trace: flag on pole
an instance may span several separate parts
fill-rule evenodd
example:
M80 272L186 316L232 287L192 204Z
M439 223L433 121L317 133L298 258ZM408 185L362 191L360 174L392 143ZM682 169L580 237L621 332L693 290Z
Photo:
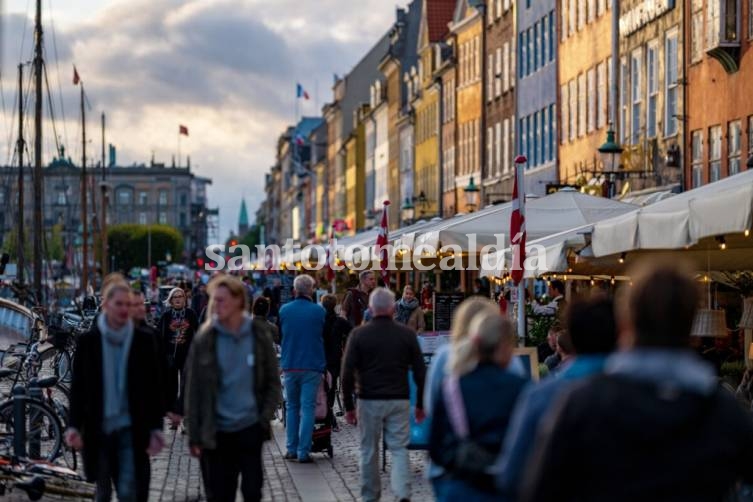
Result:
M183 125L179 125L179 135L182 135L189 136L188 128L187 127Z
M329 241L326 256L326 269L327 267L326 276L327 280L331 283L335 278L335 271L332 265L332 260L337 259L334 255L336 248L334 243L335 239L334 228L334 224L330 230Z
M383 202L383 211L378 236L376 243L380 259L381 276L386 287L390 286L388 269L389 263L389 259L387 246L389 242L388 237L388 208L391 202L387 200Z
M525 194L520 194L518 188L519 178L522 174L522 165L527 162L526 156L520 156L516 157L515 162L516 167L513 194L510 230L512 256L511 273L511 277L516 286L523 278L524 273L523 266L525 259L526 234L524 212Z
M302 98L306 100L309 100L310 98L309 94L307 92L300 83L297 83L297 91L296 89L297 98Z
M74 64L73 69L73 85L78 85L80 81L80 77Z

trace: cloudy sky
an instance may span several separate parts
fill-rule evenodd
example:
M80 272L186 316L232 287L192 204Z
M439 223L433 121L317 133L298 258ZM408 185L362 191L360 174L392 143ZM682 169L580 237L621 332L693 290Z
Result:
M153 151L157 162L169 163L176 152L178 124L187 125L191 137L181 139L182 157L190 153L192 166L199 175L213 178L209 204L220 208L220 235L223 240L236 225L241 198L245 196L252 218L262 198L264 174L273 163L275 139L286 125L293 122L295 110L295 85L299 80L313 97L300 108L307 115L319 114L316 107L331 99L333 73L345 74L386 30L394 19L395 1L365 0L42 0L47 68L56 116L56 132L75 160L80 158L81 133L77 89L71 83L73 63L85 84L91 105L87 131L96 138L92 146L98 160L100 150L99 113L107 113L107 142L117 145L119 165L148 162ZM14 115L18 62L32 59L34 0L4 0L2 42L2 80L3 116L0 127L0 162L9 162L9 147L15 139ZM52 124L45 125L45 160L54 153Z

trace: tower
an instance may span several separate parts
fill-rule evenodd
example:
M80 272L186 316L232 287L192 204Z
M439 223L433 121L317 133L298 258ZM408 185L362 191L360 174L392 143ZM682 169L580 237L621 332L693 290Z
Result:
M247 234L249 230L249 226L247 210L245 199L242 199L239 218L238 225L238 235L242 238Z

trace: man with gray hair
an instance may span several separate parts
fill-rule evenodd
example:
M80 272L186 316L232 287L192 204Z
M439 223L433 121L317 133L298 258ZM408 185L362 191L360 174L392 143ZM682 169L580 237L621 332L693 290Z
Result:
M410 469L407 447L410 436L410 408L409 369L412 373L417 388L415 418L419 424L424 418L422 397L426 369L415 332L406 326L395 322L393 318L395 300L393 292L385 288L377 288L370 294L369 305L373 318L369 323L355 329L349 337L341 374L343 395L347 422L352 425L359 425L361 444L361 492L364 502L380 500L381 490L378 461L379 439L383 432L386 445L392 453L391 484L394 495L401 501L410 500ZM358 402L357 413L354 403L354 382L358 374Z
M323 330L326 314L324 308L314 302L312 298L315 282L313 278L307 275L299 275L294 281L295 299L280 309L281 353L281 367L283 371L287 410L286 419L287 447L286 460L297 460L301 463L312 463L310 453L314 424L317 392L326 364L323 339Z

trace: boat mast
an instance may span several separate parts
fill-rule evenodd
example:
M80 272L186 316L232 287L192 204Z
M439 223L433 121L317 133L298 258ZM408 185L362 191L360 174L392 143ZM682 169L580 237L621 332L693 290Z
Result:
M83 241L82 254L82 274L81 287L85 294L87 289L89 276L88 272L88 233L87 210L87 191L86 168L86 140L85 117L85 99L83 82L80 83L81 103L82 139L82 159L81 182L81 216Z
M41 0L36 0L35 45L34 70L35 74L35 158L33 184L34 192L34 212L33 223L34 227L33 248L33 283L34 291L37 296L37 301L42 302L44 292L42 288L42 235L43 229L42 212L43 190L42 149L42 84L43 58L42 54L43 34L41 19Z
M16 262L17 272L17 280L22 286L24 282L24 268L25 264L24 249L25 240L24 229L24 171L23 167L25 143L23 135L23 119L24 115L23 106L23 64L18 64L18 90L19 122L17 145L19 167L18 174L18 196L17 247L17 258Z
M102 169L101 173L102 177L101 182L101 196L102 214L100 226L101 232L100 241L101 239L101 261L102 279L107 274L108 256L107 215L107 198L106 175L105 152L105 114L103 111L101 116L102 136L102 148L101 152L102 160Z

